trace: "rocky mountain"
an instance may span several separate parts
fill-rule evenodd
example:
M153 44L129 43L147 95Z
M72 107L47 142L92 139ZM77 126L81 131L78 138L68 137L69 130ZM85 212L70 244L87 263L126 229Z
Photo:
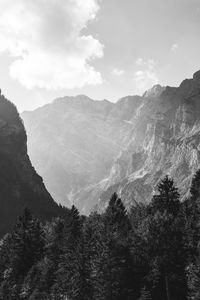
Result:
M95 207L104 208L112 192L117 191L122 198L128 205L134 201L149 201L154 191L154 187L160 178L166 174L173 176L181 192L181 197L185 197L193 174L200 165L200 71L194 74L193 78L184 80L179 87L163 87L156 85L142 96L129 96L121 99L115 104L108 101L95 101L85 96L67 97L55 100L54 102L32 112L24 112L22 116L28 133L28 147L30 156L36 168L43 177L50 192L57 201L63 204L75 203L82 211L87 213Z
M47 220L55 216L63 213L63 209L56 204L46 189L43 182L42 178L37 174L30 161L27 152L27 148L26 144L27 138L23 123L19 115L15 106L10 102L0 93L0 236L7 232L13 225L18 215L22 213L22 211L25 207L30 208L33 213L42 220Z
M75 97L66 97L56 100L51 104L49 104L32 112L26 112L21 115L23 119L29 136L28 142L29 154L36 168L42 176L48 189L54 198L60 203L68 205L75 202L80 208L87 210L93 205L87 198L86 201L81 200L79 205L79 198L81 193L87 194L87 189L97 184L103 179L109 176L110 170L123 147L128 142L129 138L128 134L131 130L132 125L125 119L128 115L132 116L140 102L140 97L133 97L135 101L128 98L121 101L116 105L108 101L95 101L85 96L79 96Z

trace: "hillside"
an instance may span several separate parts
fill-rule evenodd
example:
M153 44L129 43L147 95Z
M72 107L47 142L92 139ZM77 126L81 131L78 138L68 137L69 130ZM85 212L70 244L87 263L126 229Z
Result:
M0 208L0 236L8 231L13 225L18 215L21 214L22 210L26 207L30 208L39 219L44 220L52 219L52 217L63 213L63 209L56 204L46 189L43 182L42 178L37 174L30 161L27 152L27 148L26 144L27 138L23 123L19 115L15 106L2 95L0 95Z

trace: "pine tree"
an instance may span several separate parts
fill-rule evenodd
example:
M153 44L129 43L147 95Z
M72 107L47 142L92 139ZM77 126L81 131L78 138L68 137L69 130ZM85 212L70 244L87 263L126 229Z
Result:
M185 242L188 253L188 265L186 269L187 270L188 284L189 293L188 300L195 300L200 299L200 254L199 250L200 232L200 170L198 170L194 176L192 180L190 191L190 196L183 204L183 212L185 219L185 232L186 240Z
M9 262L10 250L11 240L11 236L12 235L8 234L4 236L5 237L1 240L0 251L0 285L4 278L4 273L8 267Z
M0 245L0 299L24 299L37 300L41 299L58 300L158 300L185 300L188 293L188 300L200 300L200 295L199 222L200 172L195 175L192 182L191 195L187 200L181 203L179 199L179 194L172 179L167 176L158 184L158 193L153 198L149 205L135 205L128 214L121 200L116 193L112 196L104 213L100 214L94 213L87 217L82 217L77 209L73 206L64 220L58 218L42 227L39 221L32 216L29 210L25 210L23 215L18 219L13 231L5 237Z
M94 287L94 299L102 300L105 299L113 300L124 299L131 299L133 293L132 288L132 266L129 245L129 239L130 223L124 206L120 198L119 199L116 193L111 198L105 213L102 217L102 222L100 223L98 232L99 236L99 245L100 251L96 255L94 261L93 281Z
M157 187L158 193L158 194L153 197L150 207L153 213L158 211L163 214L165 210L168 214L171 214L175 216L176 216L179 211L180 207L180 203L179 199L180 195L179 196L178 190L174 185L174 181L167 175L164 179L160 181Z
M141 291L141 294L139 299L137 300L152 300L151 294L150 293L146 288L145 286Z
M85 254L86 256L86 268L87 272L88 288L88 299L94 300L96 298L96 294L98 294L99 285L99 283L101 287L101 283L99 280L100 276L99 275L99 258L101 255L103 250L102 237L102 230L103 226L101 216L96 213L94 213L90 215L88 219L85 223L84 230L84 236L86 244Z
M198 246L200 239L200 170L198 170L194 176L192 180L190 191L190 196L182 205L182 209L183 215L185 219L185 228L186 242L186 246L188 251L189 261L190 263L194 263L195 260L198 255Z
M147 286L149 283L149 278L148 274L150 273L152 278L150 279L152 285L155 285L157 281L157 275L156 269L150 271L150 264L152 257L152 253L151 253L148 241L149 237L149 228L148 209L148 205L138 204L132 207L129 214L132 227L131 234L131 252L133 264L133 268L134 280L135 285L134 292L137 299L141 296L141 286Z
M82 222L81 217L77 209L73 206L72 206L69 217L65 221L64 233L65 233L63 248L63 254L61 254L56 277L56 282L53 288L53 296L57 295L57 299L64 299L67 297L74 300L84 299L84 295L83 291L84 287L83 280L84 282L84 249L83 251L84 246L82 238Z
M44 243L42 230L39 221L33 218L33 217L28 209L25 209L23 215L19 219L12 234L12 242L11 249L12 247L11 260L11 266L13 269L13 273L16 273L17 278L25 276L32 265L42 256L43 252Z
M18 220L10 237L9 250L9 257L7 261L6 268L4 275L4 281L0 289L0 293L5 300L8 296L8 299L17 299L22 296L24 292L21 288L25 277L33 265L42 257L44 244L43 237L42 229L39 222L33 217L28 209L25 209L23 214Z
M188 300L199 300L200 298L200 260L198 256L195 263L191 263L187 268L188 287L189 292L188 293Z
M46 294L50 298L51 289L54 284L56 280L56 274L59 262L60 257L63 252L63 244L64 228L64 224L63 219L57 218L50 223L47 223L45 227L45 239L44 258L35 265L30 271L27 278L28 282L32 281L32 288L30 292L31 298L34 295L40 295L43 300Z
M152 267L156 265L155 274L159 274L159 280L155 279L158 283L154 290L154 295L161 295L161 291L165 290L165 296L167 300L176 299L186 299L186 279L185 275L186 255L184 248L184 224L183 219L180 213L180 209L181 205L179 199L179 195L177 190L174 186L173 180L167 176L158 184L158 195L155 195L150 206L150 214L148 217L148 225L149 231L148 238L149 250L153 258L151 261Z
M192 180L191 186L190 189L190 193L192 197L196 198L196 199L200 197L200 168L195 174Z

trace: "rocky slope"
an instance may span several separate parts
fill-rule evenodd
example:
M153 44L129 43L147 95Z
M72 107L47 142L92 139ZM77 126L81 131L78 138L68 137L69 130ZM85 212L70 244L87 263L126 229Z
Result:
M143 97L135 96L129 96L121 99L115 104L105 101L94 101L85 96L80 96L73 98L65 97L32 112L26 112L22 114L29 137L29 152L32 160L37 169L43 177L48 188L57 201L68 204L73 201L81 210L87 213L94 207L104 208L112 192L117 191L128 205L134 201L149 201L154 191L154 187L160 178L166 174L173 176L181 192L181 196L185 197L193 174L200 164L200 72L196 72L192 79L184 80L178 88L168 87L164 88L158 85L145 93Z
M22 209L26 207L30 208L34 214L42 220L50 219L52 217L63 213L63 209L55 203L43 184L42 178L38 175L32 166L28 156L26 142L27 138L24 126L14 105L10 102L0 93L0 237L11 228L16 220L17 216L22 213Z
M36 168L42 176L48 189L54 198L61 204L69 205L73 202L83 209L87 210L93 205L87 198L84 202L81 193L85 195L87 187L92 187L108 176L111 168L116 158L122 150L124 144L127 144L132 125L125 119L126 115L132 115L141 101L138 97L133 97L135 101L131 99L125 99L116 105L108 101L95 101L85 96L78 96L76 97L66 97L56 100L51 104L47 105L32 112L26 112L21 115L23 119L29 136L28 143L29 153L33 163ZM79 205L78 197L82 197L81 204Z
M192 79L184 80L178 88L167 87L161 94L153 93L154 89L146 96L145 94L140 108L140 112L134 122L133 127L132 135L126 148L121 153L114 164L107 180L106 186L102 187L107 191L100 195L99 207L103 208L106 204L107 199L114 188L119 193L127 204L132 203L134 199L137 201L149 201L154 192L154 188L158 182L164 175L168 174L173 177L179 189L182 198L187 196L188 190L193 174L200 166L200 72L196 72Z

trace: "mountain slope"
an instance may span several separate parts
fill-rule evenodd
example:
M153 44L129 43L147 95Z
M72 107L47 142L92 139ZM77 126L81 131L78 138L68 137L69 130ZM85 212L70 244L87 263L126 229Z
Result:
M2 95L0 95L0 208L0 236L9 230L16 220L16 218L22 211L23 207L29 207L36 216L43 220L49 219L52 217L63 213L62 208L57 205L47 191L40 176L36 172L30 162L27 152L26 140L27 140L25 129L15 106Z
M113 165L106 187L104 186L105 191L100 197L99 205L102 209L106 205L106 201L113 189L117 190L127 204L132 203L133 199L140 201L149 201L154 191L153 189L163 175L168 174L174 178L176 183L179 188L182 198L186 196L191 180L193 174L200 167L200 72L196 72L192 79L184 80L178 88L167 87L160 95L151 96L143 99L143 103L138 117L133 126L132 136L126 148L120 155Z
M47 187L54 199L63 204L69 205L71 202L75 202L77 206L83 210L88 211L93 204L88 199L78 202L79 194L83 192L85 194L85 189L96 184L104 178L108 176L115 159L122 149L123 145L127 143L131 126L129 122L124 120L126 114L131 116L137 106L128 100L131 103L120 102L116 105L108 101L95 101L85 96L79 96L75 97L66 97L56 100L51 104L47 105L32 112L26 112L21 115L23 119L29 136L28 143L29 154L36 168L44 179ZM135 103L139 103L138 97L134 97Z
M200 132L200 72L196 72L192 79L184 80L178 88L156 86L144 93L143 97L135 96L128 96L121 99L115 104L107 101L95 101L85 96L65 97L32 112L26 112L22 114L28 134L28 147L31 159L42 176L49 190L57 201L66 204L73 202L83 211L87 213L94 207L104 208L112 192L117 191L128 206L133 200L142 201L149 201L153 193L153 188L161 177L167 173L174 177L183 198L185 195L192 175L199 166Z

